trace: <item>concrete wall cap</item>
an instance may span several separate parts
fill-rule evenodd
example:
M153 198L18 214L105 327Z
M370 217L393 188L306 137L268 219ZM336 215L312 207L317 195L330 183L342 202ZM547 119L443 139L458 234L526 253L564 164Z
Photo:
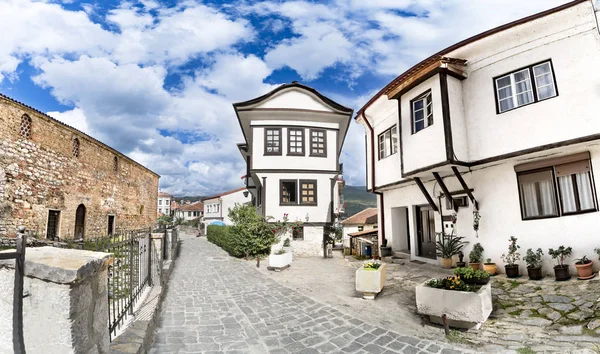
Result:
M41 247L37 248L27 248L25 258L25 275L31 277L60 284L68 284L81 282L89 278L108 267L113 261L113 255L109 253L70 249L64 249L52 247ZM15 260L4 260L0 262L0 268L14 268ZM14 252L14 250L2 251L5 252Z

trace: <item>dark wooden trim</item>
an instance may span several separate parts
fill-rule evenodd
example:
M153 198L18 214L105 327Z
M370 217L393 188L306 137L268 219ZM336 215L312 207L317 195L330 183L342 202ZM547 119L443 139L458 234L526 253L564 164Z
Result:
M309 170L289 169L255 169L250 171L253 173L300 173L321 174L340 174L341 171L337 170Z
M456 212L458 211L458 207L454 204L454 201L451 194L448 189L440 175L436 172L432 173L436 181L437 181L441 188L445 197L446 197L447 201L450 202L453 207L454 211Z
M438 163L422 167L402 174L402 177L406 177L414 175L419 173L428 171L434 168L435 168L446 165L452 163L449 161L443 161Z
M415 177L414 180L428 202L429 206L436 212L439 212L437 205L436 205L431 196L420 179L421 178Z
M454 157L453 141L451 123L448 86L448 81L446 73L440 73L440 83L442 110L442 116L444 132L446 155L447 160L452 160Z
M438 74L444 73L462 81L467 78L447 68L441 67L437 67L437 68L419 77L410 84L389 99L396 99L400 100L401 96L402 96L422 83Z
M261 200L262 216L265 217L266 209L266 192L267 190L266 185L266 181L267 177L262 177L262 181L261 194L262 192Z
M287 206L291 205L293 206L297 206L299 202L298 197L298 180L294 179L280 179L279 182L279 205L282 206ZM292 181L295 185L295 189L294 191L296 198L296 202L283 202L283 195L282 191L283 183L291 183Z
M317 110L306 109L290 108L238 108L238 111L243 112L255 111L260 112L290 112L307 113L314 114L333 115L348 116L350 113L336 112L325 111Z
M327 157L327 150L328 146L327 141L327 130L319 128L311 128L309 131L309 140L308 138L309 144L309 156L314 157ZM313 153L312 138L313 132L322 132L324 133L323 137L324 137L323 143L324 147L324 153L322 154L317 153Z
M384 196L382 192L376 192L380 199L380 208L377 213L381 215L381 223L382 227L377 229L381 229L382 242L387 239L386 238L385 229L386 229L385 224L385 211ZM391 248L391 245L387 245L390 246Z
M411 131L411 135L418 133L415 130L414 103L416 101L420 100L424 98L424 96L431 95L432 105L432 121L431 125L424 126L423 130L434 124L433 119L433 107L434 109L433 101L433 97L431 89L427 89L427 90L418 95L414 98L409 101L411 116L410 114ZM425 99L423 109L424 123L427 119L427 114L426 108L427 104Z
M454 174L458 180L463 189L462 193L463 192L466 193L469 198L474 206L476 210L479 210L479 205L472 192L473 190L469 188L462 176L457 167L453 166L452 165L452 170Z
M293 128L289 127L291 128L286 128L287 132L287 156L305 156L306 148L305 129L301 128ZM300 153L291 153L291 131L297 131L301 132L302 152Z
M317 195L318 191L317 180L315 179L300 179L298 182L298 193L299 197L298 200L298 204L302 206L316 206L318 203ZM302 200L302 183L314 183L314 202L312 203L303 203Z
M282 128L280 127L274 127L270 126L272 127L266 128L264 130L264 151L263 155L266 156L281 156L282 154L283 147L282 142ZM267 130L278 130L279 132L279 151L277 152L267 152Z
M371 138L371 183L371 187L370 191L373 192L375 191L375 166L374 135L374 130L373 128L366 117L363 112L362 116L370 132ZM368 179L367 182L367 190L369 190L368 185Z
M15 262L15 270L13 292L13 319L12 323L13 327L13 347L14 353L20 354L25 352L25 347L23 329L23 305L24 289L25 265L26 248L27 237L25 233L25 228L21 226L18 231Z
M275 125L261 124L259 125L252 125L249 127L254 128L285 128L290 129L288 128L297 129L318 129L334 131L339 131L339 128L321 127L310 126L298 125L278 125L280 124Z
M402 116L401 101L400 96L397 100L398 106L398 117L397 121L398 131L398 144L399 144L398 148L400 156L400 157L401 176L404 172L403 153L403 149L402 130Z
M337 178L338 177L332 177L334 178L330 178L330 196L329 211L328 215L327 222L333 222L335 218L334 215L334 188Z

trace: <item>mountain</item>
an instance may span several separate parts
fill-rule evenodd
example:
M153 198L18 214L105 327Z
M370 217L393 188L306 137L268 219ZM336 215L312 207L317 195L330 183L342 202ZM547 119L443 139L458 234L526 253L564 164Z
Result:
M377 205L376 199L376 195L368 192L367 191L365 186L351 186L347 185L342 189L342 193L344 196L344 201L346 205L345 212L343 216L344 219L353 215L367 208L376 207Z

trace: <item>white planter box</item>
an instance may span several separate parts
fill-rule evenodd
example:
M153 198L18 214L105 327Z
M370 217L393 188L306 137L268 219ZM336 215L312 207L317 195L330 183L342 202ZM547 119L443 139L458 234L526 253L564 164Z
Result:
M416 286L416 296L417 312L420 314L429 315L432 322L436 323L443 324L441 317L444 313L447 318L447 322L449 326L459 328L472 328L479 329L482 323L486 321L492 310L491 282L480 288L478 292L467 292L447 290L432 288L424 284Z
M363 299L374 299L377 294L383 289L386 279L386 265L384 262L379 269L375 270L366 270L361 266L356 272L356 290L363 293Z
M287 252L285 253L280 255L272 254L269 255L269 267L276 268L283 268L291 264L293 259L292 253L291 252Z

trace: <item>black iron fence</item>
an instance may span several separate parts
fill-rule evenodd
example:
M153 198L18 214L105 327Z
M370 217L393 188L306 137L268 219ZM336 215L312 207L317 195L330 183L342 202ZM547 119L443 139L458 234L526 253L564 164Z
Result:
M23 289L24 283L25 261L26 242L25 227L19 227L16 246L16 252L6 252L0 253L0 260L15 259L15 271L13 297L13 347L14 353L21 354L21 353L25 354L23 330Z

